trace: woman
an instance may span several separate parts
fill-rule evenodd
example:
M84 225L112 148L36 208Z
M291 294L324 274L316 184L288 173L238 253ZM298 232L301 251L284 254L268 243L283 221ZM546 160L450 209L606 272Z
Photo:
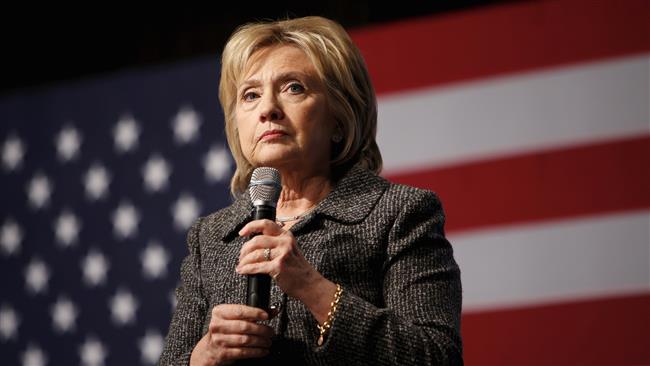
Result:
M181 284L177 290L178 304L169 331L160 364L222 365L245 359L262 364L284 363L293 364L462 364L460 329L461 292L460 273L443 230L444 216L439 200L432 192L390 183L376 175L381 170L381 156L375 140L377 116L374 92L362 57L341 25L318 16L298 19L245 25L233 33L222 54L220 100L225 114L227 138L237 166L230 186L236 201L230 206L197 221L188 234L189 254L181 266ZM253 169L260 166L274 167L281 173L282 189L277 208L278 222L251 219L251 201L246 189ZM271 303L277 305L275 312L245 306L247 275L258 273L272 275Z

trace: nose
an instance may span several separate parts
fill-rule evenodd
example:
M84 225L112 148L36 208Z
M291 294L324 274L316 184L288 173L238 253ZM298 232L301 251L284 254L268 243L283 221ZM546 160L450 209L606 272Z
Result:
M266 95L261 97L260 106L259 104L260 112L260 122L266 122L280 120L284 118L284 115L282 109L273 93L265 93Z

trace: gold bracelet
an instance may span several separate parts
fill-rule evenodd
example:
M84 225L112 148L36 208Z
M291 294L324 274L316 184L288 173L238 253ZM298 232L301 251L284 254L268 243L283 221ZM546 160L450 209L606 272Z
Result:
M329 330L334 319L338 304L340 300L341 295L343 291L341 286L337 283L337 288L335 293L334 298L330 306L330 310L327 315L326 319L322 326L318 324L319 333L319 337L317 342L318 346L322 346L324 342L324 338L328 330Z

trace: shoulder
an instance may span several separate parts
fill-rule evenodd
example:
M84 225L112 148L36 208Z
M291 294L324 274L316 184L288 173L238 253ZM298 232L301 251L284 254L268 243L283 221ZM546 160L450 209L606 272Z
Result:
M231 217L244 208L242 203L240 199L237 199L229 205L202 217L201 219L204 225L218 225L226 218Z
M195 236L201 240L208 239L220 239L234 229L237 225L246 220L250 213L250 200L243 198L238 198L228 206L197 219L188 232L188 237Z
M442 205L439 197L437 193L429 190L402 184L387 182L387 187L380 202L381 205L396 211L404 213L413 211L425 213L442 213Z
M440 200L435 192L402 184L391 183L385 193L381 201L384 206L379 208L385 212L390 212L388 239L389 244L388 251L389 256L394 256L409 248L414 248L422 246L440 247L441 243L446 243L445 234L445 215Z
M437 193L429 190L397 183L388 182L388 188L386 189L385 196L395 200L401 200L415 203L419 202L428 203L439 203L439 199Z
M380 196L384 204L394 204L397 206L402 206L406 204L439 205L440 201L437 194L429 190L392 182L381 176L358 166L354 166L337 187L338 190L350 192L347 196L357 197L366 193Z
M441 201L436 193L426 189L418 188L402 184L390 183L388 188L380 201L380 210L391 212L392 222L392 230L395 235L400 236L405 235L412 230L439 234L445 236L445 230L446 216Z
M441 212L440 201L435 193L428 190L391 182L384 178L359 166L355 166L339 181L330 195L321 205L320 212L349 223L360 222L365 219L376 220L387 223L396 219L398 215L403 215L410 212L419 212L430 215L435 212Z

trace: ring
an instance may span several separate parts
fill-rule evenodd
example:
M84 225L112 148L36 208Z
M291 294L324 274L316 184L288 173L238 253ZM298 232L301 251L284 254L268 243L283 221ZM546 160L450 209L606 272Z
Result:
M271 261L271 250L270 248L266 248L264 251L264 257L267 261Z

